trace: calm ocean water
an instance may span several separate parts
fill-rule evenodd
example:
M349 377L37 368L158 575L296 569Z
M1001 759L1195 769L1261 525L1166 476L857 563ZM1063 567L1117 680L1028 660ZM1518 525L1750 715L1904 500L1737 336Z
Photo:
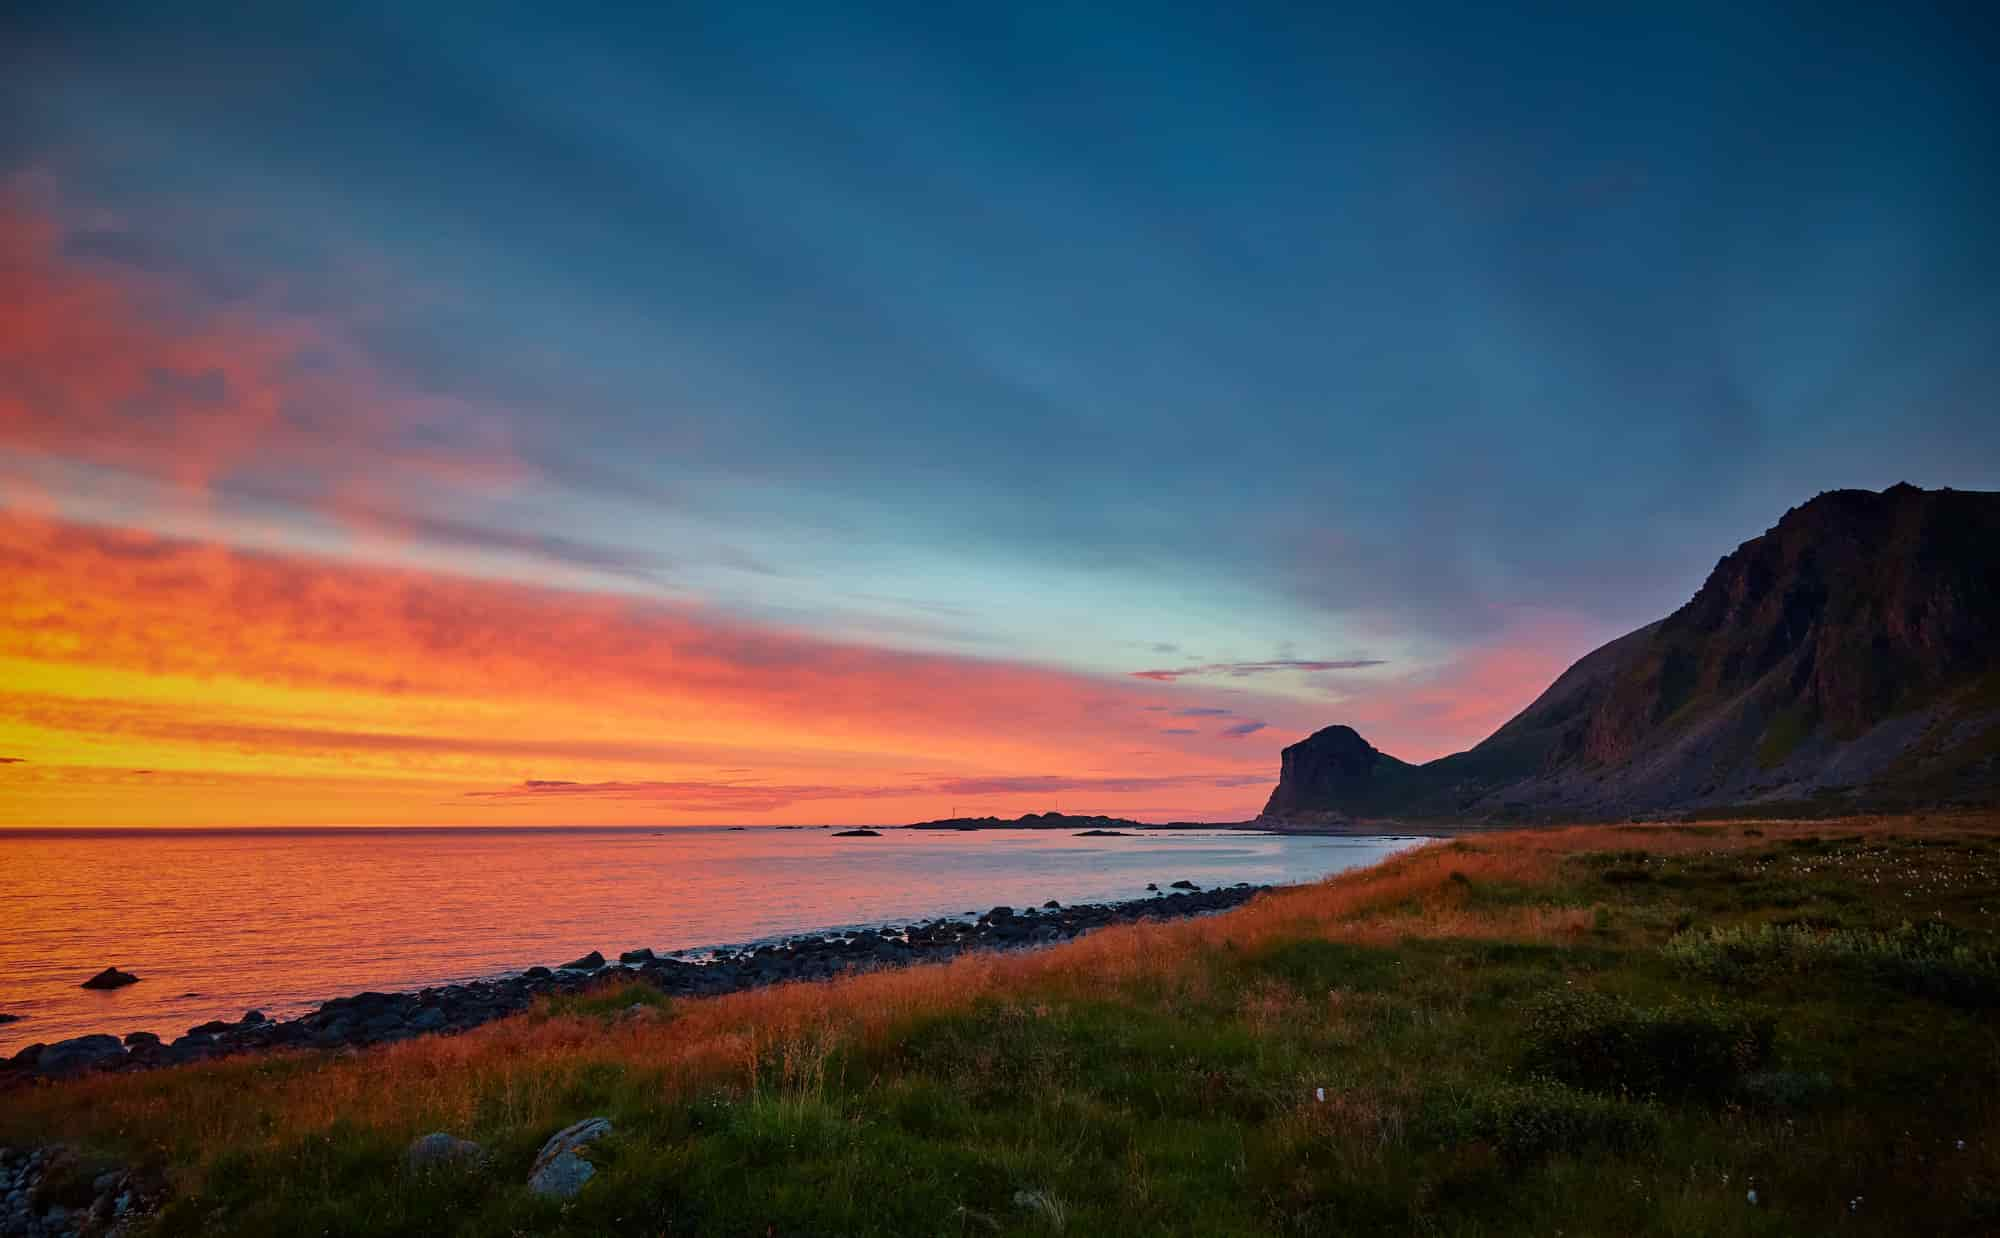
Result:
M601 950L610 956L642 945L665 951L739 944L777 935L963 913L997 905L1141 898L1146 883L1190 879L1203 885L1298 882L1372 862L1414 840L1274 836L1232 831L1175 831L1111 838L1077 838L1067 831L936 832L891 830L876 838L835 838L829 830L697 829L156 831L0 832L0 1011L26 1017L0 1027L0 1053L88 1032L148 1030L169 1038L194 1024L259 1008L275 1018L299 1013L328 998L367 989L397 990L491 976ZM113 964L142 976L141 983L108 994L80 989L82 980Z

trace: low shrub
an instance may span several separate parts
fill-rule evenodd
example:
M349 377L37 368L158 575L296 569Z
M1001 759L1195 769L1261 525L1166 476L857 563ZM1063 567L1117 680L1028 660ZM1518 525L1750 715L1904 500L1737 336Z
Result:
M1529 1074L1582 1089L1634 1097L1696 1097L1717 1099L1733 1091L1746 1073L1762 1067L1770 1057L1775 1026L1773 1019L1720 1002L1678 1001L1659 1008L1642 1008L1601 993L1565 989L1546 994L1530 1006L1528 1023L1529 1045L1524 1064Z
M1918 926L1905 922L1892 931L1838 928L1822 931L1806 924L1716 927L1679 933L1661 948L1666 957L1684 969L1724 983L1753 982L1777 973L1806 974L1829 971L1861 975L1912 994L1971 1008L1985 1008L2000 1004L2000 954L1970 944L1963 933L1947 923L1928 921Z
M1659 1138L1660 1114L1651 1104L1628 1102L1576 1090L1544 1078L1527 1081L1432 1093L1423 1100L1413 1132L1419 1142L1442 1146L1487 1143L1502 1159L1516 1166L1538 1163L1556 1155L1598 1151L1621 1153L1649 1146Z

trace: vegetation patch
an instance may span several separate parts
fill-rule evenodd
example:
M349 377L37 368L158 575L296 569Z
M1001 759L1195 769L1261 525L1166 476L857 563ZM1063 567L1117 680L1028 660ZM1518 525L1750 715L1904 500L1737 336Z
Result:
M1964 932L1940 920L1914 925L1906 921L1889 932L1862 928L1820 928L1808 923L1769 923L1747 926L1712 926L1675 935L1662 949L1668 958L1689 971L1723 983L1744 985L1781 973L1812 975L1833 973L1858 976L1919 996L1971 1009L1990 1009L2000 1004L2000 953L1971 944Z
M1723 1098L1736 1090L1743 1076L1769 1061L1775 1032L1774 1018L1717 1001L1677 1000L1662 1007L1641 1007L1607 994L1566 988L1548 994L1531 1005L1528 1017L1528 1049L1523 1063L1530 1075L1590 1091L1639 1098Z

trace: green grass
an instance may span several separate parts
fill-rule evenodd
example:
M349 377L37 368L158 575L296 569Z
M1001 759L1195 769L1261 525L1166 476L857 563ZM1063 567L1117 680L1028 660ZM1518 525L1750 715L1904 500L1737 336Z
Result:
M745 1070L693 1087L640 1054L563 1064L551 1113L612 1116L618 1133L590 1150L599 1176L568 1205L531 1199L521 1181L553 1118L524 1119L518 1084L470 1067L437 1086L467 1117L442 1123L488 1147L483 1165L414 1175L400 1161L412 1129L340 1119L238 1148L205 1146L173 1124L175 1088L221 1088L230 1074L152 1077L162 1112L94 1120L42 1104L0 1112L0 1142L22 1142L73 1122L92 1153L147 1159L180 1185L158 1234L1235 1234L1618 1235L1983 1234L2000 1231L2000 1041L1989 1006L2000 925L2000 848L1980 835L1811 837L1772 827L1772 835L1678 835L1695 849L1657 853L1658 831L1560 861L1546 882L1486 880L1472 867L1415 901L1479 914L1582 907L1587 927L1571 939L1415 936L1372 944L1304 934L1241 945L1227 935L1199 947L1170 972L1091 985L1034 984L900 1021L884 1035L794 1035L745 1046ZM636 1002L674 1026L686 1007L630 986L557 1003L529 1017L616 1027ZM312 1057L230 1070L314 1071Z

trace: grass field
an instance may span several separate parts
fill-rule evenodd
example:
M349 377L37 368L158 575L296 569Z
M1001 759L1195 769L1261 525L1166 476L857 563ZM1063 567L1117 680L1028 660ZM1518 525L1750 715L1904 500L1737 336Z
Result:
M1060 947L671 1004L650 990L604 991L467 1034L348 1054L275 1056L47 1085L0 1095L0 1144L63 1140L85 1152L73 1174L87 1180L96 1155L142 1166L172 1187L159 1234L1533 1234L1601 1235L1988 1234L2000 1227L2000 817L1959 817L1574 828L1461 838L1203 920L1112 928ZM618 1133L590 1149L599 1175L568 1205L536 1200L522 1186L530 1160L551 1131L593 1114L612 1117ZM411 1138L439 1129L482 1142L490 1156L475 1168L406 1172L401 1157Z

